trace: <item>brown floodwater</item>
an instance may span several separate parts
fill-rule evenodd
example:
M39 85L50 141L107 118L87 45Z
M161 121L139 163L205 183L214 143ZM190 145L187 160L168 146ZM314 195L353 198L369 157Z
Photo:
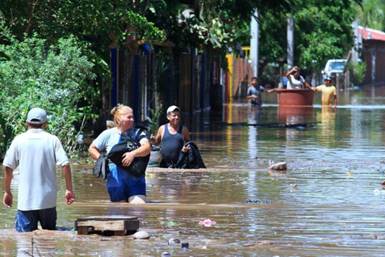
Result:
M167 251L172 256L384 256L385 242L385 192L381 185L385 170L385 104L384 89L380 87L353 92L340 92L339 105L336 110L320 108L318 97L313 109L281 109L276 106L272 94L265 97L266 104L259 112L241 101L226 105L220 114L206 113L198 114L186 121L192 132L192 138L198 145L208 168L201 170L172 170L149 167L146 173L148 204L140 206L132 206L125 203L110 203L102 180L92 176L90 165L73 165L75 190L78 201L67 207L62 200L63 194L63 178L59 180L62 188L59 193L58 212L59 231L36 231L32 233L15 233L14 228L15 206L9 209L2 207L0 215L0 256L160 256ZM124 215L137 216L140 221L140 229L149 232L151 236L149 240L134 240L131 236L119 237L105 237L97 235L80 236L73 230L76 218L95 215ZM288 172L268 172L270 162L287 161ZM182 249L180 244L167 244L172 237L189 243L189 249ZM199 224L205 218L216 222L210 228ZM13 187L16 195L17 175Z

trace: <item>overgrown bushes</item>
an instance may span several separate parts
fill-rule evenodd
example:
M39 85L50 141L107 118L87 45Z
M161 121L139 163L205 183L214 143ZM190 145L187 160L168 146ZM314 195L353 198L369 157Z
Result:
M96 98L98 94L97 90L91 86L95 75L93 71L94 64L91 60L92 54L85 45L73 37L60 38L55 44L48 45L46 41L34 35L23 40L18 40L6 33L6 29L2 28L0 41L0 134L3 138L0 142L0 152L2 156L6 148L15 135L25 130L25 121L28 110L32 107L38 106L47 110L49 115L49 125L48 130L59 137L68 151L72 152L75 148L77 131L76 127L81 129L83 121L93 116L91 104Z
M355 85L357 85L361 84L364 80L366 72L366 64L363 62L351 62L348 64L348 68L351 74L352 83Z

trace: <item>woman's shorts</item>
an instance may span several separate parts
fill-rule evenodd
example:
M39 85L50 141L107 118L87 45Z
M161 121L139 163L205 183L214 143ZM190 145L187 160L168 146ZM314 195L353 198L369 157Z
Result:
M109 167L110 172L107 176L107 180L106 185L110 198L111 202L124 201L128 201L128 198L135 195L146 195L146 185L145 176L137 177L131 175L123 169L110 162Z

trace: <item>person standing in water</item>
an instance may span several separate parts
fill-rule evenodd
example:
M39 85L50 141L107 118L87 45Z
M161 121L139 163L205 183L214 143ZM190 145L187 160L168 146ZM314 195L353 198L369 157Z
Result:
M336 88L333 84L332 79L331 77L326 77L324 80L324 84L314 87L310 88L315 92L321 92L322 94L322 105L325 106L332 106L335 108L336 108L337 102L337 97Z
M159 127L156 135L152 139L154 144L160 144L160 149L161 159L160 167L168 168L171 167L171 168L177 163L179 156L179 152L188 152L190 149L190 147L184 144L190 140L190 135L189 131L186 127L181 124L181 117L180 108L174 105L167 108L167 118L169 122Z
M252 77L251 80L251 82L248 88L247 93L247 97L246 95L247 101L248 99L251 104L251 105L257 107L261 107L262 103L262 99L261 97L263 90L264 92L264 87L260 85L258 85L258 81L257 77Z
M129 173L127 169L136 157L144 157L149 155L151 150L151 146L144 131L134 128L134 116L133 111L129 106L119 104L111 110L111 113L114 118L115 127L105 130L93 141L88 150L91 157L96 160L100 157L102 152L105 152L109 153L114 146L122 142L127 138L134 141L140 145L138 148L132 151L124 153L122 157L122 167L117 165L110 161L108 165L110 171L107 176L106 186L111 200L113 202L125 201L134 204L141 204L145 203L146 187L145 175L135 176Z
M56 209L57 196L56 165L61 166L64 174L66 190L65 191L65 199L67 204L73 204L75 197L72 187L72 181L71 170L68 158L59 139L55 136L49 133L44 130L47 124L47 115L46 111L40 108L32 108L28 113L26 122L28 127L27 131L15 137L6 153L3 163L5 168L4 179L4 187L3 204L8 207L11 207L13 203L13 197L10 186L13 176L13 172L17 167L19 172L18 199L16 218L16 230L19 232L29 232L37 229L39 223L43 229L52 230L56 229L57 214Z
M310 88L310 86L308 82L300 75L300 68L297 66L295 66L287 72L286 75L288 79L287 84L287 89L297 89Z

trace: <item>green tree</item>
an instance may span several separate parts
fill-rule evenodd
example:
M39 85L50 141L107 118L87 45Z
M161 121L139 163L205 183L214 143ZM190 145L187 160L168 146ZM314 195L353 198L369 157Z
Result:
M67 149L71 152L75 151L77 131L74 124L80 129L84 120L92 117L92 104L98 96L97 92L88 90L89 84L95 77L93 70L94 65L87 57L93 54L87 53L87 46L80 42L74 37L60 38L55 45L48 45L45 40L33 35L20 41L8 34L4 28L2 40L7 40L7 44L0 44L0 100L2 104L0 108L0 129L3 136L1 143L1 154L9 144L11 139L17 134L25 130L25 120L28 110L32 107L39 106L49 111L49 130L60 138Z
M0 9L12 32L20 39L35 32L50 42L58 38L72 34L83 40L87 40L92 43L94 51L107 62L109 54L108 48L111 44L116 45L124 45L135 51L138 45L144 41L149 42L160 42L167 40L174 44L176 50L187 47L227 49L240 41L247 41L249 37L248 23L256 7L262 14L268 12L277 14L291 11L300 0L273 0L269 1L257 0L205 0L197 1L155 0L122 1L84 0L80 1L70 0L59 0L55 1L43 0L2 0L0 4ZM192 15L188 14L191 9Z
M276 0L272 1L252 0L207 0L205 1L195 1L196 5L194 16L184 21L181 25L184 29L182 35L189 35L188 39L196 44L193 46L205 46L213 48L226 48L234 45L238 43L249 43L250 35L250 31L249 26L251 17L254 13L256 7L260 13L264 13L268 12L275 13L279 13L285 10L291 10L291 8L297 0Z
M147 19L145 15L155 10L154 6L160 9L164 6L161 1L126 1L120 0L114 1L92 0L84 0L80 1L70 0L59 0L55 1L43 0L5 0L0 2L0 8L2 16L6 21L11 30L16 37L20 39L35 33L49 42L54 42L59 38L70 35L74 35L80 39L91 43L94 51L107 62L110 55L108 49L111 44L116 45L130 45L135 50L139 43L145 41L162 41L166 38L164 32Z
M320 70L324 65L327 59L334 58L342 58L346 55L348 50L352 47L353 41L353 34L351 25L355 16L354 6L352 1L331 1L326 0L322 1L307 1L307 6L294 14L296 29L297 40L296 49L298 54L297 59L302 67L312 70Z
M356 11L355 12L356 4L361 1L340 0L342 1L318 0L309 0L311 1L298 0L286 11L278 13L269 10L261 14L260 22L261 26L260 38L261 54L270 62L277 62L280 58L285 60L287 44L286 37L286 30L287 18L291 15L294 19L295 25L294 38L295 44L294 48L295 58L295 64L309 71L319 71L324 65L327 60L333 58L343 58L351 47L353 43L353 37L351 25L355 17Z
M360 24L366 27L367 27L380 30L384 30L385 28L385 1L383 0L362 0L362 4L358 4L356 5L357 15L357 19L359 20Z
M364 81L366 72L366 64L363 62L353 63L355 62L351 62L348 64L348 68L351 73L352 83L355 85L359 85Z

